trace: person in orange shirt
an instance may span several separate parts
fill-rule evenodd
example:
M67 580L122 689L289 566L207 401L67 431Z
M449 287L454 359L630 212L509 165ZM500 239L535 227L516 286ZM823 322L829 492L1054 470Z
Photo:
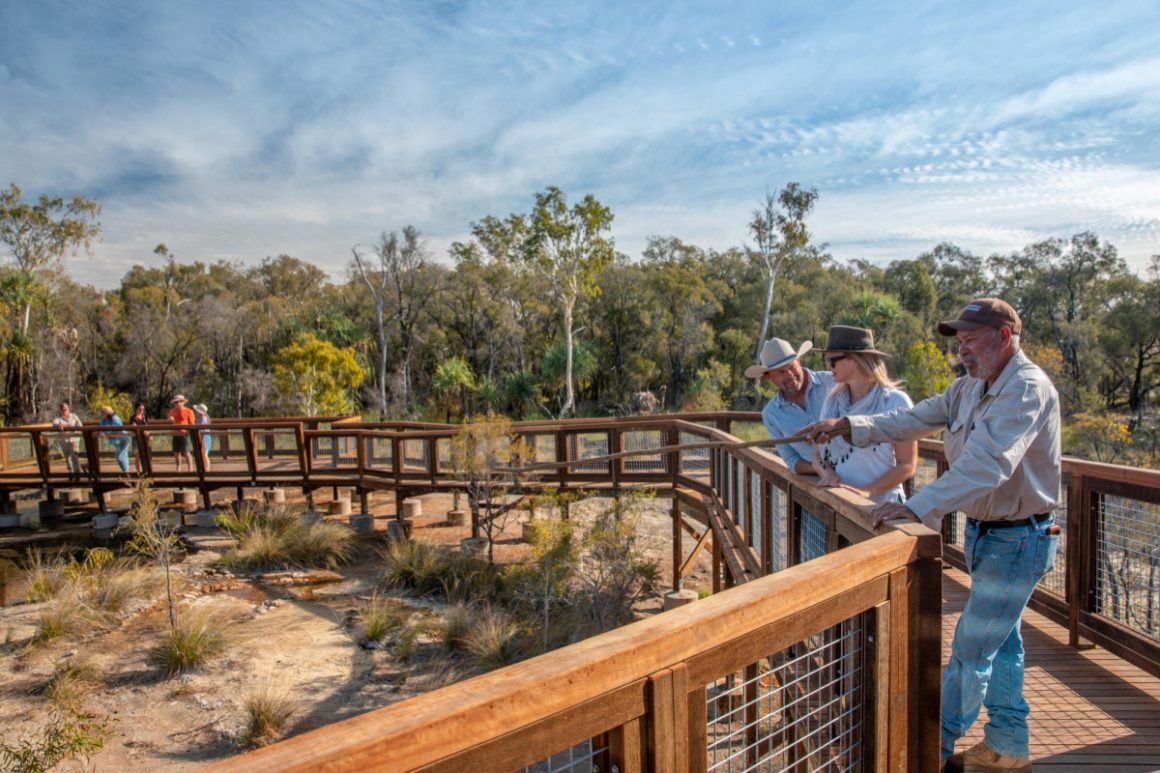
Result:
M178 431L173 434L173 449L175 460L175 466L177 470L181 470L181 459L184 457L188 471L194 471L190 449L190 438L187 431ZM172 407L168 415L171 422L176 425L193 425L196 418L193 411L186 407L186 399L184 395L178 394L171 401Z

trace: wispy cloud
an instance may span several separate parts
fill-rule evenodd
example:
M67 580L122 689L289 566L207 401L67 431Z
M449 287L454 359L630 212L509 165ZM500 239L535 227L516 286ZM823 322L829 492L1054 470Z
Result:
M256 261L286 251L341 275L351 245L412 222L441 250L483 215L528 209L534 192L555 184L576 197L591 191L614 209L617 248L634 255L651 234L670 234L718 250L742 243L749 214L761 192L795 179L822 192L812 231L840 258L908 258L946 239L978 252L1015 250L1036 239L1090 229L1116 244L1137 267L1160 248L1160 121L1160 61L1153 52L1160 25L1148 2L1104 2L1096 14L1045 3L908 4L904 6L746 2L722 5L605 2L559 6L528 2L414 4L324 0L248 6L225 2L44 0L0 5L0 151L5 176L28 191L94 195L104 204L104 239L93 259L72 264L78 279L108 286L163 241L183 259Z

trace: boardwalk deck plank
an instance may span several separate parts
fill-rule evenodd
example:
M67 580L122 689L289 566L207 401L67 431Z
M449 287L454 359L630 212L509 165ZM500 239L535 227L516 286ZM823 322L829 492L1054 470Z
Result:
M1030 728L1032 760L1036 771L1054 773L1081 771L1085 773L1160 771L1160 680L1099 648L1080 651L1067 646L1067 630L1030 609L1022 617L1026 656L1025 694L1031 706ZM943 657L948 657L953 632L967 595L970 580L964 572L948 567L944 572ZM981 740L985 712L958 748L965 748Z

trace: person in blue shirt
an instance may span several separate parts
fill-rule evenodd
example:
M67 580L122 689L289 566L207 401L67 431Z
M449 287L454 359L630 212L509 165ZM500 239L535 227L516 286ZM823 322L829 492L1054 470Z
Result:
M778 391L767 403L762 412L763 423L772 438L782 438L796 434L804 427L820 419L822 405L835 384L832 374L828 372L815 372L802 366L800 358L813 348L812 341L804 341L796 351L788 341L777 337L764 342L758 364L748 367L744 373L746 378L760 378L776 387ZM777 450L791 472L814 475L812 463L812 446L804 441L777 446Z
M129 459L130 439L124 431L106 433L105 438L113 448L115 452L115 458L119 468L123 472L129 472ZM123 426L123 422L111 406L103 406L100 410L101 415L100 426Z

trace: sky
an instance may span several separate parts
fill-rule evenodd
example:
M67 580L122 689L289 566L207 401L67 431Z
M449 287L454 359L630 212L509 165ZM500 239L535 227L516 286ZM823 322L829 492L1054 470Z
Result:
M559 186L573 202L590 193L614 212L612 232L618 251L636 259L650 236L672 236L709 250L746 245L746 226L763 196L795 181L820 193L809 223L813 237L841 261L911 259L946 240L980 255L1014 252L1036 241L1093 230L1139 272L1160 249L1160 19L1155 1L873 2L766 0L747 2L361 0L0 0L0 186L16 183L27 200L40 195L87 196L101 203L102 241L66 265L76 281L113 288L133 264L162 265L152 248L163 242L180 262L229 260L251 265L282 253L310 261L342 281L354 247L374 245L381 233L414 225L438 260L484 216L530 211L536 193Z

